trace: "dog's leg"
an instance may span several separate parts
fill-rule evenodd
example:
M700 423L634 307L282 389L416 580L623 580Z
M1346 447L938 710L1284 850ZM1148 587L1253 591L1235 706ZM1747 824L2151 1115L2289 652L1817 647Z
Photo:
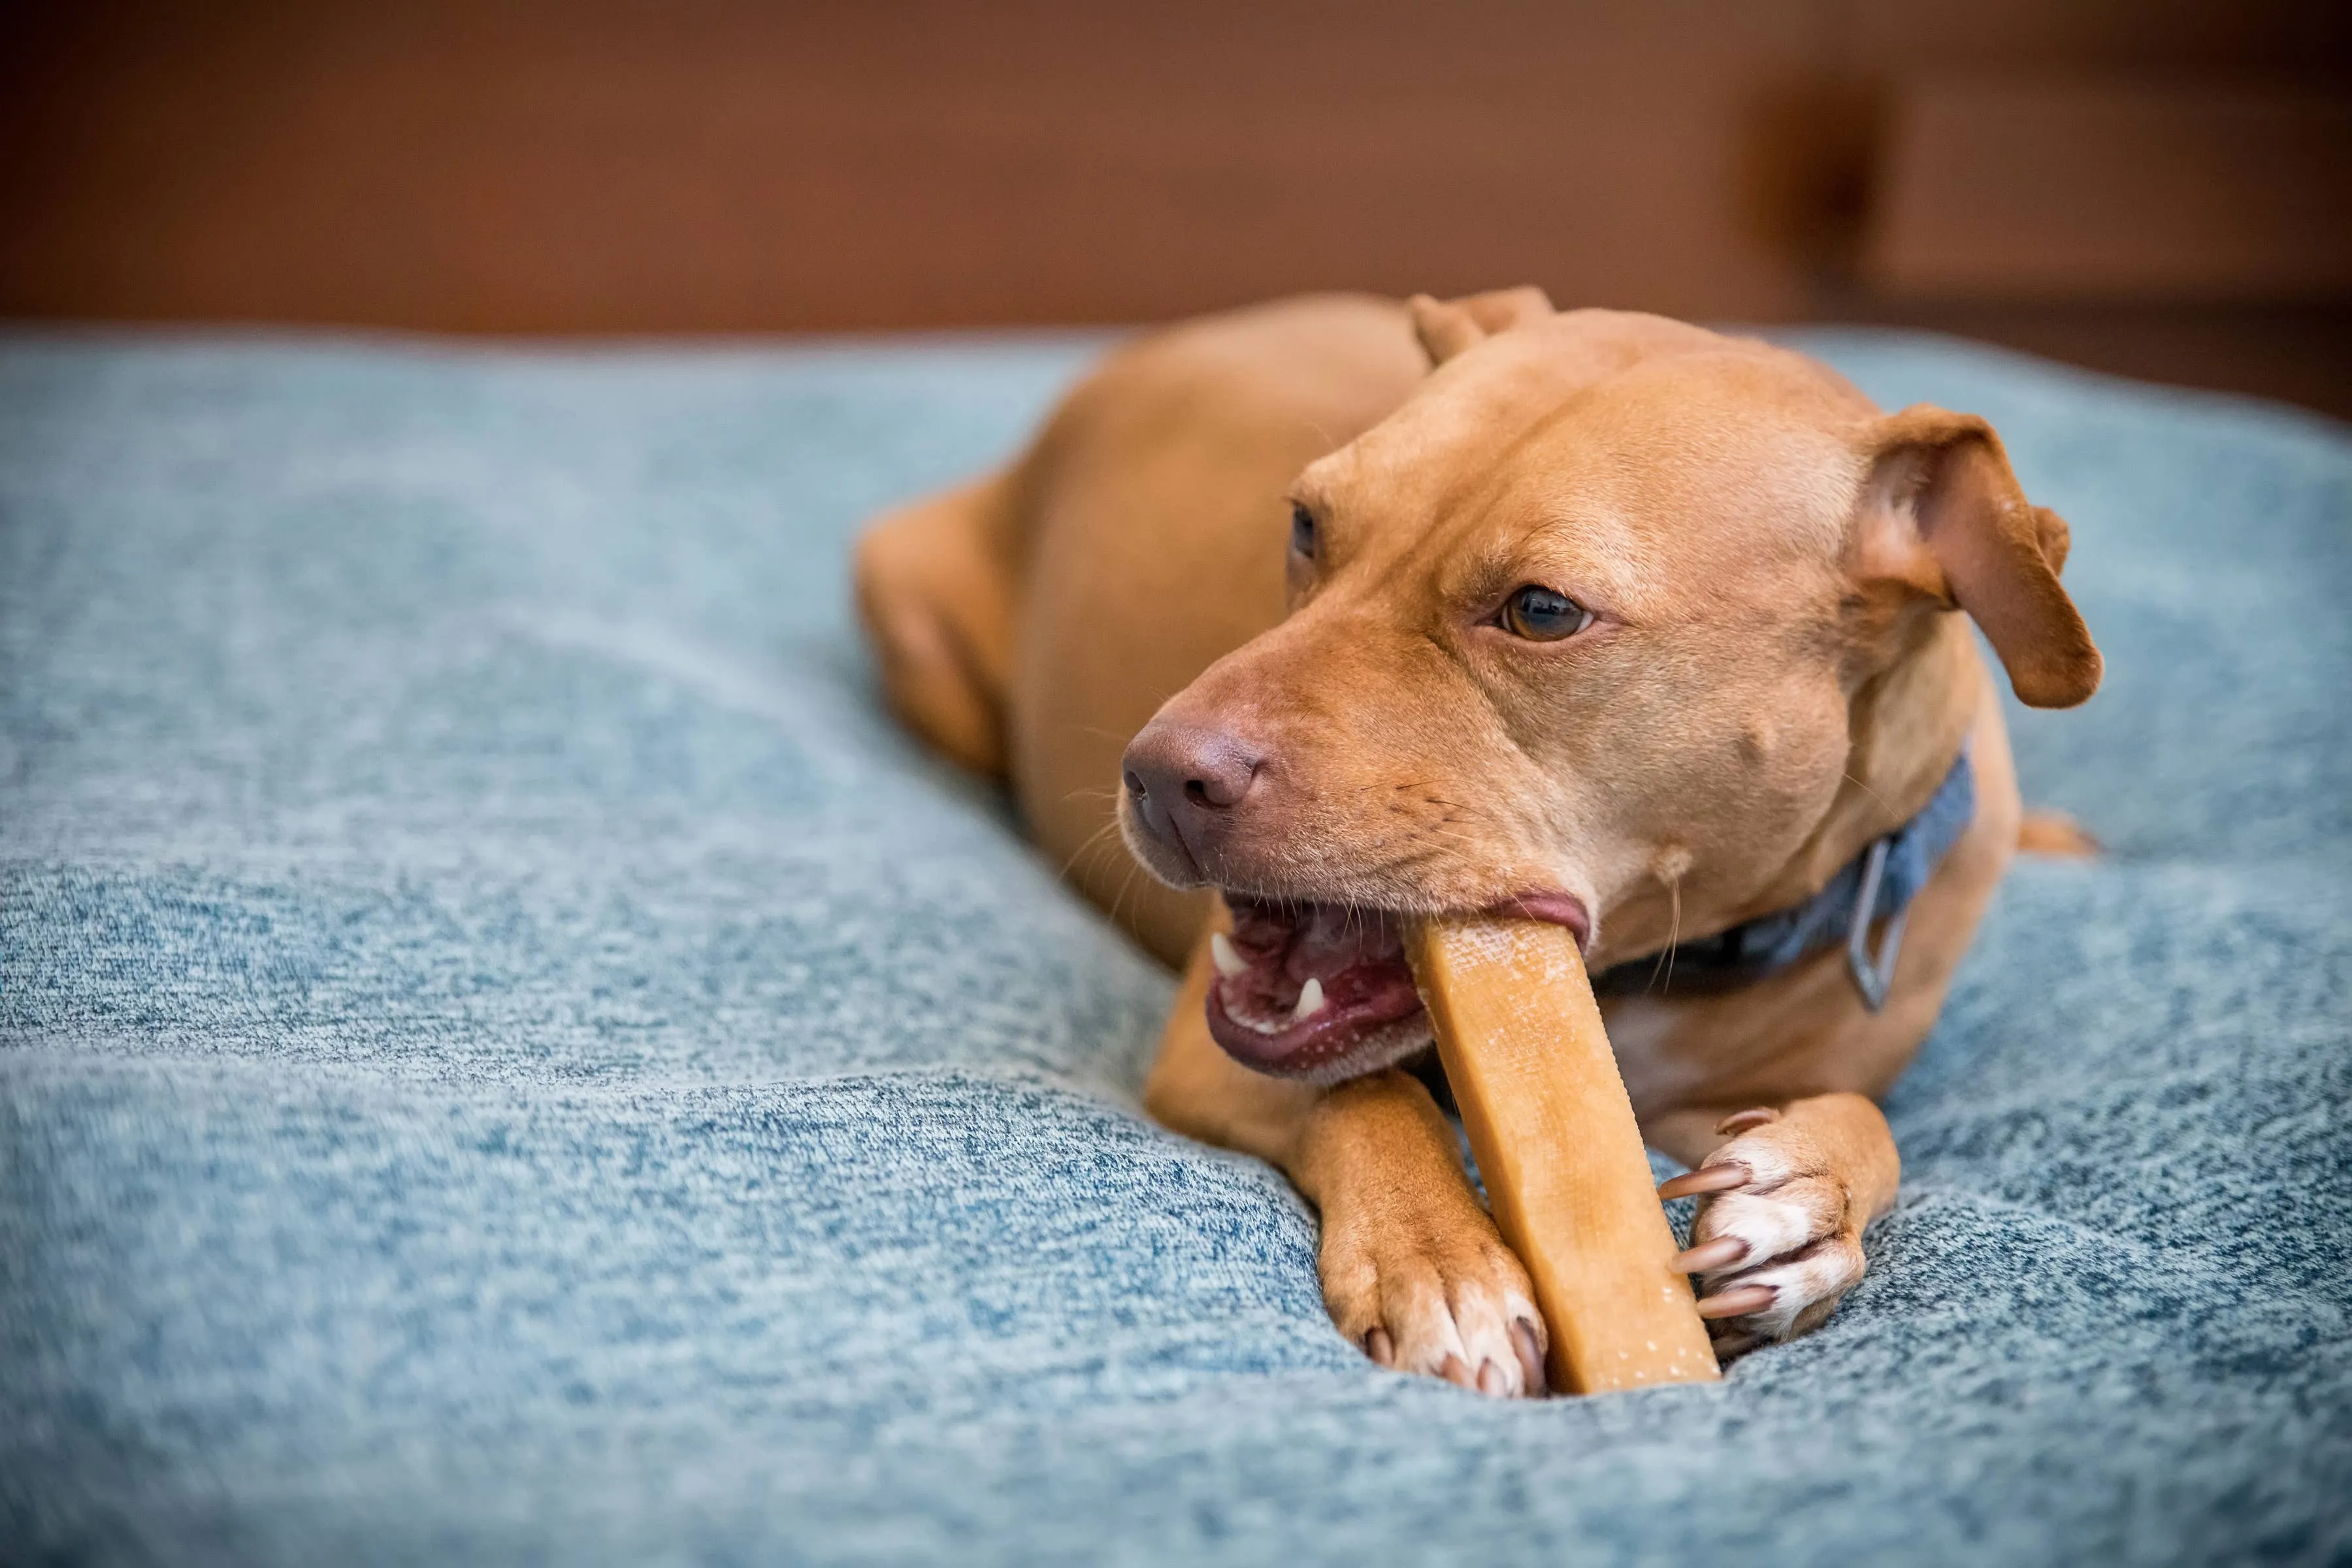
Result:
M1000 776L1005 772L1004 701L1012 661L1013 587L1003 555L1008 484L1001 475L927 498L877 521L861 535L856 553L856 603L879 661L887 698L902 721L950 759L982 775Z
M1880 1109L1862 1094L1832 1093L1769 1107L1690 1109L1659 1116L1643 1131L1652 1143L1695 1167L1660 1188L1661 1197L1704 1194L1683 1265L1702 1278L1700 1311L1715 1321L1718 1353L1727 1357L1766 1342L1786 1340L1819 1326L1864 1271L1863 1229L1894 1205L1900 1159Z
M1453 1130L1421 1083L1401 1071L1382 1071L1327 1089L1255 1074L1231 1060L1208 1033L1202 1008L1211 970L1203 935L1144 1092L1147 1110L1171 1130L1261 1157L1283 1170L1322 1217L1318 1268L1328 1310L1340 1331L1384 1366L1436 1375L1493 1395L1543 1393L1546 1331L1525 1270L1502 1240L1468 1184Z

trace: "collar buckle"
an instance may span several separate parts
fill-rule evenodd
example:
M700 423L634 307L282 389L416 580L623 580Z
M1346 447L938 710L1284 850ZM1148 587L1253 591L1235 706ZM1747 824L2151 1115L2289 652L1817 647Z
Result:
M1908 901L1891 915L1874 954L1870 946L1870 930L1895 834L1874 840L1863 862L1861 883L1851 919L1846 944L1849 971L1867 1008L1874 1013L1881 1012L1891 989L1907 918Z

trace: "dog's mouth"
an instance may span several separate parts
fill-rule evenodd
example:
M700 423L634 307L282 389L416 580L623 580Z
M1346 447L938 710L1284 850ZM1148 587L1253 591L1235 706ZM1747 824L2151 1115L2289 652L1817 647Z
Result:
M1211 1031L1220 1046L1243 1064L1267 1074L1320 1079L1352 1076L1387 1064L1426 1044L1430 1035L1406 957L1400 921L1384 911L1336 904L1254 901L1228 894L1234 929L1212 939L1215 971L1205 1009Z
M1208 1027L1220 1047L1243 1064L1263 1073L1333 1083L1391 1065L1429 1044L1431 1032L1404 950L1403 917L1383 910L1331 903L1261 900L1228 892L1234 931L1211 939L1214 972L1206 1000ZM1581 901L1566 895L1538 895L1511 900L1494 912L1567 925L1583 943L1591 924Z

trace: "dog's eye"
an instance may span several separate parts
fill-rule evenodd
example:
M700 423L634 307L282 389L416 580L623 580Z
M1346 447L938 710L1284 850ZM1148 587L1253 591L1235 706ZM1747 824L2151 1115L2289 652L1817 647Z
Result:
M1537 641L1556 641L1570 637L1585 628L1592 620L1592 614L1564 595L1538 585L1529 584L1515 591L1503 607L1501 620L1506 628L1519 637Z
M1303 503L1292 502L1290 548L1296 555L1310 560L1315 556L1318 539L1317 524L1313 514Z

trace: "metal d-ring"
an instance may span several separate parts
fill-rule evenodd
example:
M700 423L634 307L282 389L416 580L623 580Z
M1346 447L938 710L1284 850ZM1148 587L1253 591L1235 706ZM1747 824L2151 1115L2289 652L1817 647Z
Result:
M1892 915L1875 954L1871 953L1869 939L1870 928L1893 838L1891 835L1874 841L1867 850L1862 869L1862 880L1847 939L1849 968L1869 1011L1881 1011L1889 994L1907 915L1907 908Z

